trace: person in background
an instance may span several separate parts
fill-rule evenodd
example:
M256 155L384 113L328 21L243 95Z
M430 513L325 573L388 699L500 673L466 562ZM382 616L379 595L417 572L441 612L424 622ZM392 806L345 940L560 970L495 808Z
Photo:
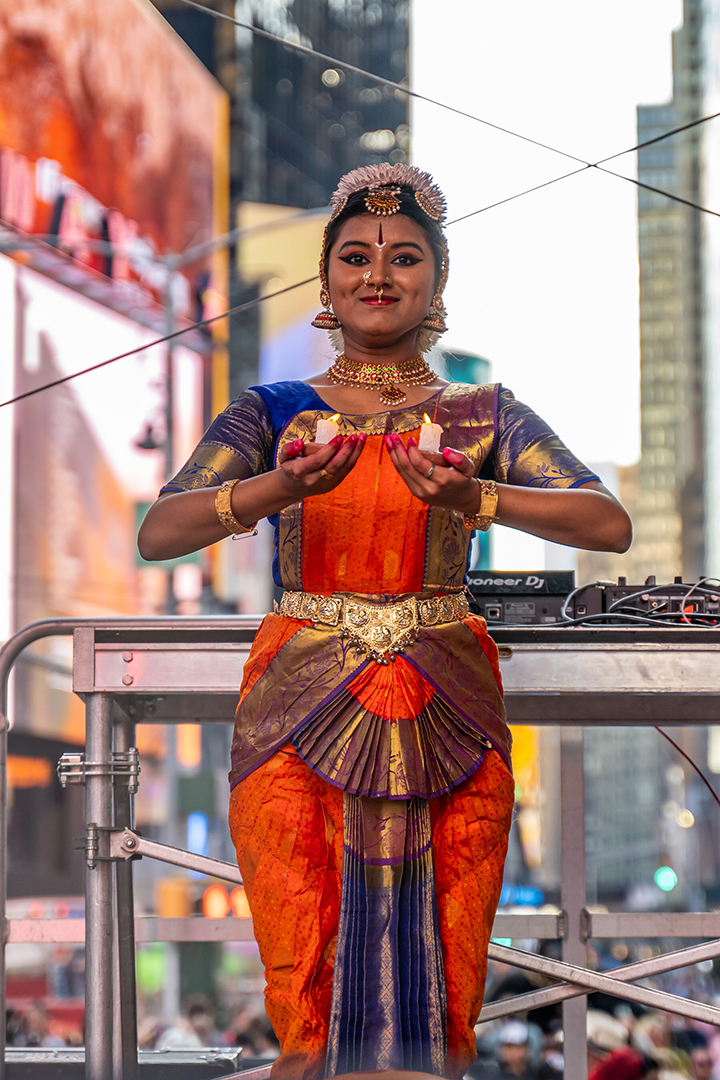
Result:
M658 1080L658 1075L656 1063L634 1048L630 1047L622 1047L611 1052L590 1072L588 1080Z
M66 1045L64 1040L54 1033L51 1028L50 1017L44 1006L37 1001L27 1010L18 1027L14 1040L14 1046L33 1047L60 1047Z
M607 1012L597 1009L589 1009L587 1013L587 1022L588 1073L592 1074L595 1069L604 1062L611 1053L626 1047L628 1040L628 1032L626 1027Z
M486 1080L539 1080L540 1075L537 1067L533 1061L529 1038L530 1034L528 1024L519 1020L511 1020L504 1024L499 1033L498 1042L497 1062L486 1063L479 1069L477 1063L471 1070L471 1075Z
M188 1004L187 1011L188 1020L193 1030L204 1046L218 1047L223 1045L223 1036L217 1029L208 1003L204 1000L194 1000Z
M692 1071L692 1076L697 1080L713 1080L713 1060L708 1047L701 1045L692 1050L690 1054L690 1059Z

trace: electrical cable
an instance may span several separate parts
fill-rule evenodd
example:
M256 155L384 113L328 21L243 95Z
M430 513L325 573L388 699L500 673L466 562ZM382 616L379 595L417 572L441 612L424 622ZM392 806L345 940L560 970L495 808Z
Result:
M0 408L23 400L50 388L68 382L77 377L102 368L119 360L142 352L176 338L195 329L213 324L221 319L227 318L251 308L265 301L284 294L318 280L317 275L266 295L239 305L210 318L199 321L191 325L110 358L81 370L59 378L47 383L24 392L12 398L0 403Z
M256 35L275 42L285 47L308 56L313 56L330 64L372 80L416 99L424 101L488 127L569 159L588 165L583 159L545 143L476 116L456 107L445 104L402 85L402 84L378 75L302 44L281 38L277 35L196 2L196 0L180 0L180 2L212 16L229 22Z
M693 760L663 729L656 725L654 725L656 731L658 731L666 740L672 744L676 751L682 755L695 771L704 783L716 803L720 806L720 798L697 764Z
M720 217L720 212L709 209L709 208L678 195L666 191L649 184L636 178L628 177L599 165L591 165L598 171L623 179L635 185L640 188L650 191L692 208L699 211L713 216Z
M720 116L718 112L690 122L594 163L583 163L582 167L493 203L448 222L447 226L455 224L586 171L590 168L595 168L714 216L720 216L720 213L708 209L683 198L653 187L630 177L600 167L603 163L663 140ZM202 320L187 327L158 339L147 345L113 357L75 373L50 382L0 403L1 408L95 370L200 327L238 313L263 301L305 285L318 278L309 278L270 295L249 302L207 320ZM221 17L262 36L283 44L291 44L266 31L245 24L190 0L181 1L217 17ZM343 65L349 69L399 89L428 102L456 112L461 111L405 89L397 84L350 65ZM554 151L574 160L580 159L551 147L466 113L460 114L513 136ZM312 54L341 66L341 62L304 46L293 46L304 52ZM219 238L213 238L197 248L216 244ZM235 230L227 236L233 236L243 230ZM186 252L180 259L184 262L188 261Z
M583 168L561 176L457 219L449 224L475 216L487 210L531 192L551 185L588 168L594 168L681 203L699 211L720 217L720 213L681 197L602 167L604 163L657 142L720 116L720 112L696 119L626 150L609 156L594 163L563 150L429 97L391 80L299 43L284 39L250 23L246 23L192 0L180 0L180 2L216 18L227 21L254 34L306 55L312 56L401 92L417 100L421 100L523 141L582 164Z

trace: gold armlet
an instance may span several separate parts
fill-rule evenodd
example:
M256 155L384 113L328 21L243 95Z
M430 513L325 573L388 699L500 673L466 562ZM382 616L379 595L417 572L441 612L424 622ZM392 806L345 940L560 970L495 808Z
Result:
M465 527L472 530L487 531L495 519L497 513L498 497L497 484L492 480L480 480L476 478L481 490L480 505L477 514L473 515L463 514L463 522Z
M231 503L232 492L235 485L239 482L239 478L223 482L216 494L215 505L217 516L221 524L235 537L249 534L257 536L257 521L247 528L237 520L232 512Z

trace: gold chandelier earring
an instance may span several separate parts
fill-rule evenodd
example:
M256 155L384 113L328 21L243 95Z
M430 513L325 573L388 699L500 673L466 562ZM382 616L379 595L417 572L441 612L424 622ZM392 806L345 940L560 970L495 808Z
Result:
M311 325L317 328L330 331L340 329L341 325L337 317L330 307L330 296L326 288L321 288L320 301L324 309L312 320Z
M440 334L444 334L448 328L445 319L447 312L444 305L441 294L437 292L434 298L430 310L421 323L422 328L432 333Z

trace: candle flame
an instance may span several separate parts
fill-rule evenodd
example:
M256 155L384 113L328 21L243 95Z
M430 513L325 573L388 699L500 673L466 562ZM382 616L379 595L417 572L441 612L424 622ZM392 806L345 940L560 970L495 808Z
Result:
M336 422L340 419L340 415L341 414L337 413L332 416L329 419L330 422Z
M428 424L432 423L431 419L427 413L424 413L424 423Z

